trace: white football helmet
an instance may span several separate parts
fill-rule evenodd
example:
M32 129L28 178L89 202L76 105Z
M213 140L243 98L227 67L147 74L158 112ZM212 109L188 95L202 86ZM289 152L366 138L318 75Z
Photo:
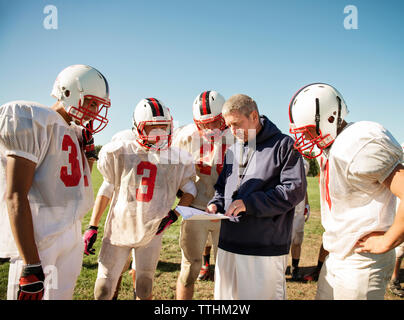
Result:
M107 116L108 110L111 104L109 97L109 88L107 80L99 71L92 67L85 65L72 65L61 71L54 82L53 88L51 95L60 101L69 115L74 119L79 121L82 126L85 126L87 122L92 120L92 126L88 129L94 133L99 132L107 125L108 121ZM97 105L97 110L95 113L84 107L83 106L85 98L89 100L88 106L95 102Z
M147 98L141 100L136 106L133 115L133 131L139 144L147 149L158 150L162 150L166 149L170 146L172 141L173 123L172 117L169 110L162 101L155 98ZM167 124L167 129L163 132L160 130L153 130L152 134L147 134L145 130L145 126L152 125L163 125Z
M334 141L337 135L337 130L348 113L348 109L342 96L335 88L327 84L321 83L316 83L303 86L293 97L289 105L290 133L295 134L295 148L304 156L311 159L319 156L325 148L329 147ZM313 157L312 154L315 145L322 151ZM309 132L315 130L318 136L314 136ZM309 152L308 156L305 152Z
M220 135L226 127L225 121L222 115L222 108L225 101L222 95L215 91L204 91L195 98L193 105L193 118L196 125L201 135L207 138ZM219 130L212 130L204 129L204 125L215 121L220 120L221 124Z

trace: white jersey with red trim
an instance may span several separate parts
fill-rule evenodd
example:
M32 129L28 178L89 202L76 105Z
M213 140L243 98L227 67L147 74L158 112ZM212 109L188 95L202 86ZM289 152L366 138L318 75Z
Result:
M377 123L365 121L349 124L337 137L326 155L328 159L323 164L321 179L321 219L325 231L323 235L323 245L326 250L343 258L351 252L358 239L374 231L387 231L394 219L396 206L396 198L383 183L393 170L403 159L403 151L401 146L387 130Z
M0 106L0 197L4 200L6 191L6 156L13 155L24 158L36 163L35 173L32 185L28 195L32 215L36 245L40 251L44 249L50 244L49 240L63 232L84 216L92 208L94 199L89 167L79 142L82 138L81 133L82 128L74 124L68 125L60 114L49 108L34 102L22 101L13 101ZM6 203L1 200L0 205L0 256L19 256L11 231Z
M126 129L128 130L123 130L116 133L111 139L111 141L118 140L134 140L136 139L136 135L135 134L131 129Z
M105 145L100 151L97 165L106 182L114 186L114 192L104 230L104 235L113 245L135 247L143 246L150 242L155 235L162 218L166 216L175 202L177 191L194 182L195 178L195 168L190 155L180 149L172 147L161 152L149 151L139 145L136 140L116 139Z
M231 146L236 140L229 129L225 129L221 137L215 139L211 142L200 136L197 126L194 124L190 124L179 128L174 131L173 145L185 150L191 154L194 160L197 178L196 181L197 195L191 205L192 206L201 210L205 210L208 202L211 200L214 195L214 186L223 167L224 158L227 148Z

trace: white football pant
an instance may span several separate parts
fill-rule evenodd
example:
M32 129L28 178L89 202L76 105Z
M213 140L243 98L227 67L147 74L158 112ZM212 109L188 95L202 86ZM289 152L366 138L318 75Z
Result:
M235 254L218 248L215 270L215 277L214 300L282 300L286 299L286 283L285 274L288 255L276 256L258 256Z
M82 239L81 225L81 221L79 220L67 230L60 235L52 239L49 239L49 245L43 250L39 252L41 263L45 276L45 283L44 300L72 300L76 282L81 270L84 250L84 243ZM16 300L19 287L19 280L21 275L23 264L23 260L19 258L10 260L7 297L8 300Z
M99 255L98 270L97 278L94 291L95 299L100 300L110 300L114 295L118 281L122 273L123 269L132 250L132 247L117 246L110 244L108 240L104 238L101 250ZM156 235L146 246L134 248L136 264L136 279L135 288L137 296L142 299L148 298L152 293L152 287L154 275L159 259L162 242L163 231L160 235Z
M391 250L384 254L354 253L348 256L344 259L337 258L334 254L330 253L327 257L320 272L316 296L316 300L383 300L387 284L391 277L394 268L395 256L395 251Z

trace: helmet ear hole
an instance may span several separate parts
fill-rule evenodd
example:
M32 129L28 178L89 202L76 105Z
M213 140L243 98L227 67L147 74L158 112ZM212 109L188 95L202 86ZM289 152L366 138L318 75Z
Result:
M69 97L70 95L70 91L69 90L65 90L64 93L65 97Z
M330 116L328 119L328 121L329 123L333 123L335 119L334 116Z

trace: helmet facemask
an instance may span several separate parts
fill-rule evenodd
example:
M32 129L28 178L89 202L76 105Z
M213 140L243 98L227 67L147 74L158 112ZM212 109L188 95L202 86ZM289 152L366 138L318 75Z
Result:
M135 131L137 137L137 141L140 145L149 150L159 151L168 149L171 145L172 139L172 130L173 126L172 121L162 120L155 120L151 121L143 121L138 124L134 123L133 131ZM152 128L148 134L145 130L146 126L156 126L159 125L166 125L166 129L156 128Z
M224 119L222 115L222 114L217 115L217 116L204 119L199 119L201 120L194 119L195 125L197 126L199 134L203 137L208 140L216 139L220 137L223 133L223 132L227 127ZM218 128L212 129L206 128L206 125L215 122L220 120L220 124Z
M68 107L67 110L68 114L75 120L79 122L81 126L85 127L89 121L92 125L86 128L90 131L94 134L101 131L108 123L107 115L110 105L110 101L105 99L90 95L85 95L84 99L80 99L77 107L73 106ZM87 107L92 105L96 105L95 111L93 111ZM82 105L82 100L84 102Z

